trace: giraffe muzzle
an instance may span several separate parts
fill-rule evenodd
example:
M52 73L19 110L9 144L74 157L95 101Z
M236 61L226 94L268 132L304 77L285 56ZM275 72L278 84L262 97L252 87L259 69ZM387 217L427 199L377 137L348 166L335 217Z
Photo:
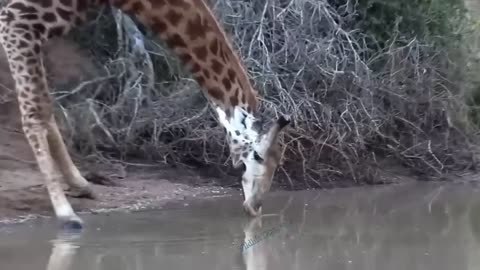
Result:
M259 216L261 214L262 210L262 206L263 202L261 200L255 199L251 198L253 199L248 200L243 203L243 208L246 213L247 214L253 217Z

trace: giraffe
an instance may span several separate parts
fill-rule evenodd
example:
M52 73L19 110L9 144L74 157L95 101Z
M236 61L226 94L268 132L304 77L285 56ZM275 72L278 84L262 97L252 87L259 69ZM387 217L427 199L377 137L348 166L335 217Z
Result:
M86 21L87 11L106 5L118 8L129 15L137 17L140 22L151 29L176 55L189 70L216 111L220 122L224 127L233 165L236 169L243 163L246 167L242 182L245 198L243 206L248 215L260 215L262 195L269 189L269 183L280 158L270 154L270 149L277 141L273 137L288 124L289 120L282 116L271 128L270 135L262 134L257 128L259 121L255 116L258 112L257 92L251 84L247 73L228 38L204 0L11 0L0 12L0 41L6 53L16 90L21 113L22 127L45 182L55 215L64 228L82 229L84 223L73 210L66 196L97 198L91 186L82 175L73 162L67 150L53 114L52 105L53 101L49 93L42 56L42 45L50 38L64 35ZM69 187L66 193L60 185L63 180Z

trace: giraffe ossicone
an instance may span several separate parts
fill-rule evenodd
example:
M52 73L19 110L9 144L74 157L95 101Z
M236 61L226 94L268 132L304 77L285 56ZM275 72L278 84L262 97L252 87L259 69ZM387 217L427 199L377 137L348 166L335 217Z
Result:
M227 139L233 156L234 166L243 163L247 166L243 176L245 197L244 208L251 214L258 214L263 194L269 187L273 173L280 159L277 142L278 133L283 129L282 124L278 121L271 127L267 137L258 133L253 126L256 120L254 115L257 111L257 93L251 85L248 75L223 30L204 0L11 0L8 4L0 10L0 41L5 51L16 89L23 129L44 179L57 218L70 228L82 228L82 221L74 212L61 185L62 180L66 182L74 194L85 197L94 197L91 184L87 182L71 159L63 140L53 114L52 99L49 90L42 58L42 46L50 38L67 34L70 30L86 21L86 11L105 5L110 5L138 18L138 20L156 33L189 69L207 98L225 114L220 121L227 130Z

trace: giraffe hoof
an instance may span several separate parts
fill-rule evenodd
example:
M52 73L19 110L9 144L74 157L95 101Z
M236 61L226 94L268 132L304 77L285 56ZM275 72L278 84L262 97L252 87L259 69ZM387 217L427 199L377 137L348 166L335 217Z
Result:
M83 221L78 217L73 217L71 218L65 219L61 221L61 224L62 230L70 232L79 231L81 231L83 227Z

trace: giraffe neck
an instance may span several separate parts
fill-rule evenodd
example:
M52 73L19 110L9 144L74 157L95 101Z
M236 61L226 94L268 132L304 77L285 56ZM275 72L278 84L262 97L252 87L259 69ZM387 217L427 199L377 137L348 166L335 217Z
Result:
M237 106L250 114L255 112L257 108L256 93L249 80L246 71L242 66L238 56L230 44L227 37L218 24L211 11L203 1L197 0L111 0L111 4L129 14L135 15L143 23L159 35L189 69L196 80L200 85L209 100L224 110L230 115Z

